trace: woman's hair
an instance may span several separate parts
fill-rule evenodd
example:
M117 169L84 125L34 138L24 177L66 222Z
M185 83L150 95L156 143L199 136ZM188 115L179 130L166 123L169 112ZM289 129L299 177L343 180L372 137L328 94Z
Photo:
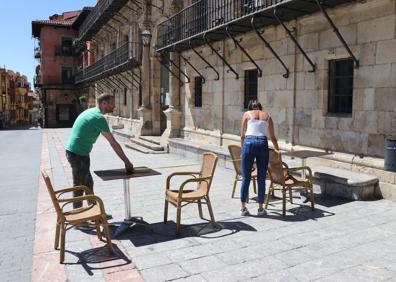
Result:
M261 103L256 100L250 100L248 104L248 110L260 110L260 111L262 110L262 106Z

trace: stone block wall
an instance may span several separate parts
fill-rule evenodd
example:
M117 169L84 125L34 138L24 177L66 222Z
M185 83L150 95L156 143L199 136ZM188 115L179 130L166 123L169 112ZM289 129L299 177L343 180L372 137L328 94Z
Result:
M259 39L255 32L246 33L236 37L242 39L241 43L263 71L263 76L258 78L258 99L273 118L278 139L287 143L323 148L348 153L377 157L384 157L384 139L396 135L396 0L370 0L363 2L352 2L327 11L355 56L359 59L361 67L354 69L352 116L346 117L329 115L327 111L328 97L328 72L329 60L345 58L350 56L322 14L318 12L286 23L287 27L294 28L297 39L309 57L316 65L316 72L308 72L311 67L281 26L266 27L263 34L290 70L290 76L286 79L281 75L286 71ZM194 107L194 77L198 74L187 65L181 65L191 78L191 83L183 85L181 91L184 116L185 137L194 140L223 145L222 135L238 135L243 112L244 80L244 71L256 68L241 51L237 49L231 39L215 42L214 46L223 55L239 75L239 79L235 79L235 75L206 45L196 48L214 66L220 75L220 80L215 80L216 74L189 49L182 54L202 73L206 80L202 87L203 97L201 109ZM219 138L206 138L214 132Z

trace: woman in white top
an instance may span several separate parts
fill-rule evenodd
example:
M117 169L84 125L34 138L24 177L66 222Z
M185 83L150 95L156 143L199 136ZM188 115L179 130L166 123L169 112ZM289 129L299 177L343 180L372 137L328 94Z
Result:
M243 114L241 128L241 139L242 151L241 164L243 180L241 186L241 215L246 216L250 214L246 207L246 200L248 196L248 192L254 160L256 160L258 189L258 202L259 206L257 215L262 216L266 214L266 212L263 207L266 186L265 185L266 173L268 165L269 155L267 136L270 137L275 150L279 150L278 144L274 132L272 119L268 113L263 111L260 103L256 101L250 101L248 107L248 111Z

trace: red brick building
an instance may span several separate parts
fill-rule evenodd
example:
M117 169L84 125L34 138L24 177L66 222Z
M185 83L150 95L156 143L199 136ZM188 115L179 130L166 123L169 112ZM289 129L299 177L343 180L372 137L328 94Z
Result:
M65 12L60 15L57 14L50 16L48 20L38 20L32 21L32 34L34 38L38 39L38 47L35 48L35 58L39 59L39 64L36 68L36 74L34 80L34 85L41 95L44 109L44 127L54 127L71 126L78 115L84 108L80 103L80 97L84 96L88 97L88 89L74 86L74 75L82 63L81 55L77 52L73 45L74 40L78 35L78 27L90 10L90 8L85 8L81 11L75 11Z

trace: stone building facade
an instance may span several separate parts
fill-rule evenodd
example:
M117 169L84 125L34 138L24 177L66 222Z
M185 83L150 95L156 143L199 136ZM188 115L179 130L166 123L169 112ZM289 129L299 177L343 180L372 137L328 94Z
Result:
M257 84L256 96L273 118L277 137L286 148L292 145L300 145L359 155L384 158L384 139L390 137L396 137L396 45L395 29L396 17L396 2L391 0L368 1L363 2L337 1L345 2L325 10L339 31L351 52L350 53L333 31L332 26L320 10L306 13L284 22L315 67L315 71L311 73L312 67L281 24L268 24L258 30L271 46L290 72L288 78L284 78L285 69L277 58L265 45L253 29L238 33L235 37L248 54L262 71L260 78L253 71L253 82L249 82L249 71L258 69L243 51L227 36L219 40L212 40L211 44L234 70L235 74L204 42L194 48L219 72L219 79L214 71L185 44L189 39L181 40L160 45L157 52L172 51L172 43L182 48L181 54L201 73L205 80L200 89L202 104L195 106L196 90L194 80L199 76L193 68L186 64L180 64L190 80L180 75L183 84L180 88L181 136L189 140L209 143L222 146L238 140L241 118L244 111L244 93L248 83ZM347 100L337 99L342 105L330 105L337 87L341 87L345 93L351 87L350 96ZM278 3L262 8L263 11L272 10L276 7L283 10L283 18L290 10L280 1L272 1ZM251 14L257 14L259 19L261 1L241 1L257 7ZM225 25L222 23L212 31L207 33L212 39L216 32L225 33ZM229 28L238 29L238 21L234 21ZM351 53L358 60L359 65L355 68ZM315 2L300 8L309 10ZM194 7L187 7L186 10L192 14ZM343 75L343 62L348 75ZM225 7L223 13L227 16L228 11ZM197 1L210 3L215 1ZM226 1L230 6L232 1ZM330 3L335 1L323 1ZM168 20L170 26L172 21Z

